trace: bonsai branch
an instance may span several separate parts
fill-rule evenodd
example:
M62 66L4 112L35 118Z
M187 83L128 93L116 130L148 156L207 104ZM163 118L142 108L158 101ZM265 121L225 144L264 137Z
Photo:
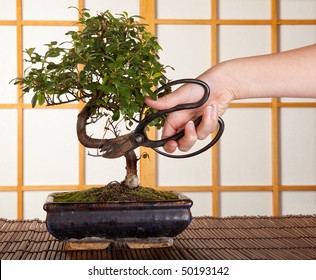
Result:
M78 139L82 145L88 148L93 148L98 149L107 143L110 140L104 139L99 139L93 138L87 135L86 128L88 120L92 114L92 112L94 108L95 101L101 98L102 98L102 92L98 92L96 95L91 98L78 115L77 124L77 133Z

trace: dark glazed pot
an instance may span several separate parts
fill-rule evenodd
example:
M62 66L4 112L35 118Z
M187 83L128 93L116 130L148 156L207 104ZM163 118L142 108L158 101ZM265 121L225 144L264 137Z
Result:
M188 227L192 219L190 208L194 202L180 193L178 200L160 201L132 202L85 203L60 203L54 202L53 194L49 195L43 208L47 212L46 221L47 228L50 233L59 240L80 239L97 237L104 239L115 240L127 238L133 238L140 239L166 237L175 237Z

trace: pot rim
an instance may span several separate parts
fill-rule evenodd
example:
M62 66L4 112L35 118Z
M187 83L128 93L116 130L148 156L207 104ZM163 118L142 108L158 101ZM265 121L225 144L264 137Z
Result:
M153 207L163 209L172 207L173 208L178 208L189 207L189 208L193 205L193 201L184 194L173 191L172 192L178 195L178 199L168 200L159 200L137 201L120 201L98 202L54 202L54 195L61 192L56 192L49 194L43 207L46 212L74 211L85 211L89 210L92 211L115 210L140 210L149 209Z

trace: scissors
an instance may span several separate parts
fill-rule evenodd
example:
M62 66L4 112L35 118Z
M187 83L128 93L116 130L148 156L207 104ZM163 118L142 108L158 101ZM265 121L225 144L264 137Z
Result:
M218 121L218 129L217 133L210 143L197 151L186 154L175 155L164 152L157 148L164 146L168 141L173 140L177 141L184 136L184 130L183 130L172 136L159 140L150 140L147 135L146 128L152 121L168 114L172 112L197 108L203 105L208 99L210 95L210 87L204 82L197 79L178 79L170 82L158 88L155 93L159 98L159 93L160 93L173 86L187 83L196 84L204 88L204 93L201 99L196 102L176 105L175 107L163 110L159 110L156 112L148 115L141 120L135 129L135 130L128 134L123 135L116 138L115 145L109 143L105 143L100 147L100 151L103 152L102 157L109 158L117 158L132 150L142 146L151 148L161 155L171 158L186 158L198 155L198 154L202 153L212 147L220 138L224 130L224 122L219 116ZM202 115L194 121L194 122L196 128L202 121Z

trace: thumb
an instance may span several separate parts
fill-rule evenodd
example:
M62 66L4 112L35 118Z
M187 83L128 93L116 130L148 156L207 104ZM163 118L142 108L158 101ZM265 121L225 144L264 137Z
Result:
M149 106L155 109L160 110L168 109L177 106L175 105L184 104L190 102L192 102L192 95L191 95L193 84L185 84L180 87L174 91L161 97L156 100L153 99L148 96L145 97L145 103Z
M179 104L179 99L174 92L169 94L155 100L147 96L145 98L145 103L149 106L153 108L158 110L162 110L170 108L175 106Z

